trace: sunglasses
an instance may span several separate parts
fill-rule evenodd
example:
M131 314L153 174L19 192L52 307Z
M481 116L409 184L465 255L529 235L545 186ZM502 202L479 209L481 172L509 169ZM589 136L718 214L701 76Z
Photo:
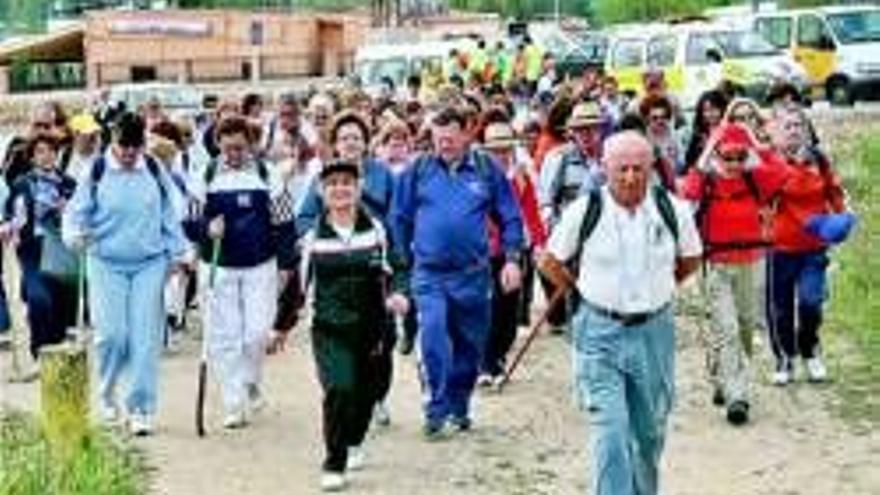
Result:
M720 160L724 162L733 163L741 163L746 161L748 157L748 151L740 151L742 152L737 152L719 153L718 155Z

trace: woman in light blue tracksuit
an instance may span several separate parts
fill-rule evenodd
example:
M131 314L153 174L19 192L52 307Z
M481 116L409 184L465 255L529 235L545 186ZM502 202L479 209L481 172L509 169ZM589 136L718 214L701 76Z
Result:
M158 366L163 327L163 287L170 270L176 269L186 247L180 221L168 197L171 181L156 160L143 152L145 138L144 123L140 117L130 113L121 116L114 127L112 146L92 164L90 172L84 175L63 216L63 238L69 246L87 251L87 273L90 284L90 314L96 330L96 346L101 411L104 421L115 421L119 415L115 394L116 385L125 369L130 373L130 387L125 402L132 432L138 436L152 433L157 400Z

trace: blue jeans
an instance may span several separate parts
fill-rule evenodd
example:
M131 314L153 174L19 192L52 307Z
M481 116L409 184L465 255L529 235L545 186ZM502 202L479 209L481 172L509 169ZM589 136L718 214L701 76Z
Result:
M574 341L573 352L576 389L580 403L588 410L592 441L593 493L597 495L655 495L658 489L658 466L664 443L667 420L674 401L675 338L673 309L667 307L644 324L627 327L598 313L586 304L581 304L573 320Z
M461 418L468 417L470 399L473 391L486 342L489 334L491 306L491 276L489 267L442 273L418 270L413 274L412 289L415 298L418 317L422 380L427 390L427 401L425 407L426 421L434 424L441 423L451 416Z
M11 327L11 322L7 298L5 289L5 285L2 268L2 261L3 249L0 247L0 335L6 333Z
M130 373L130 388L125 401L127 410L132 413L154 414L156 410L159 361L164 321L163 291L169 265L168 258L161 256L133 264L111 263L93 256L88 259L88 276L90 283L90 312L96 331L96 349L99 380L99 396L104 405L115 404L115 387L125 369Z

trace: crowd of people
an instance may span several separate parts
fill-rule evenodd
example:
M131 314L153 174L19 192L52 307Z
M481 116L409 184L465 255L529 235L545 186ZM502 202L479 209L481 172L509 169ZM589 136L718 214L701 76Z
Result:
M174 346L193 307L201 312L204 352L221 389L225 428L245 428L267 403L261 380L264 357L284 350L289 333L307 313L322 400L325 455L321 487L333 491L347 486L346 472L363 467L367 429L392 421L385 399L393 382L394 348L405 356L416 350L424 396L424 436L431 441L473 428L471 401L475 388L501 383L518 330L531 322L534 292L545 290L552 331L569 335L573 350L574 386L592 424L594 491L600 494L655 494L667 420L674 404L675 324L673 303L677 285L698 271L706 294L708 373L714 387L713 401L733 426L750 421L754 333L766 335L776 361L772 382L782 387L794 380L797 361L803 360L808 381L826 380L820 341L830 248L846 239L855 222L838 177L794 91L780 86L767 109L718 87L702 95L691 123L657 70L645 74L645 93L635 98L618 94L616 81L590 70L578 80L539 81L544 58L532 53L531 64L506 61L494 67L522 84L498 84L497 77L473 78L479 83L462 85L460 74L426 94L415 77L406 90L373 97L356 87L267 99L255 92L238 99L206 98L205 112L195 117L174 116L155 99L136 109L119 108L102 101L69 117L57 103L38 106L25 134L11 144L4 163L2 239L16 253L23 277L20 289L26 307L34 358L43 346L60 342L77 322L78 302L87 296L86 314L94 330L101 418L110 424L125 421L136 436L154 433L162 347ZM472 60L459 71L486 74L492 65ZM120 377L129 374L123 405L118 401ZM8 309L3 296L0 327L9 328ZM569 287L567 297L551 297Z

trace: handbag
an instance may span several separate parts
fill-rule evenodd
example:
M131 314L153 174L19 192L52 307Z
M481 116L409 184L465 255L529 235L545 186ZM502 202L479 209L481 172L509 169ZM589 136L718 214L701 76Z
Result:
M65 280L74 281L79 274L80 266L80 258L76 252L69 248L63 243L60 233L56 230L51 230L47 229L41 238L41 251L39 268L40 272L46 275Z

